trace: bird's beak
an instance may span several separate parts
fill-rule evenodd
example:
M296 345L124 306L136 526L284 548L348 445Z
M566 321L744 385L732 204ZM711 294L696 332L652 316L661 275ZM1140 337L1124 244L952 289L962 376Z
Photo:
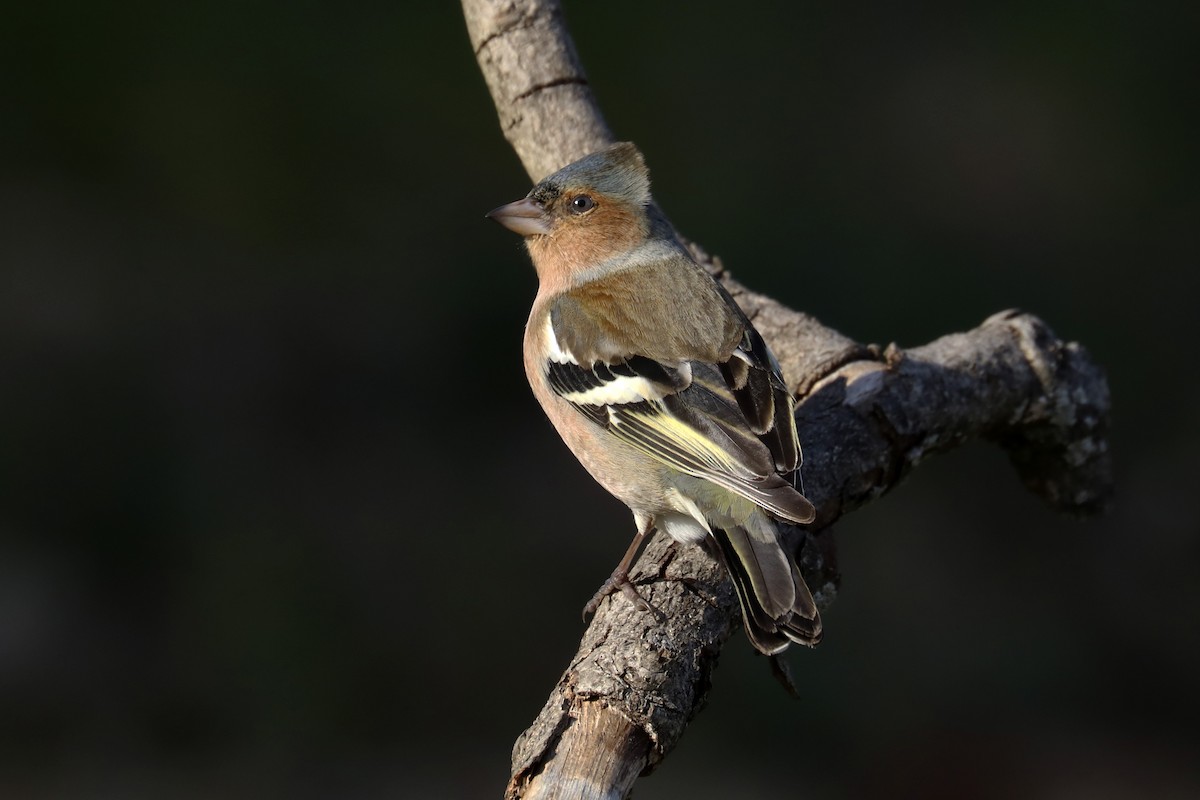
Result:
M501 206L487 213L486 217L494 220L510 230L523 236L546 235L550 233L550 228L543 208L529 197Z

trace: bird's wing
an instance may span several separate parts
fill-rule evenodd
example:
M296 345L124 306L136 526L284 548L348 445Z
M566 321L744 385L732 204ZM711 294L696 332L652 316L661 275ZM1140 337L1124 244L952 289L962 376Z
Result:
M722 332L729 343L718 348L688 347L676 336L676 358L666 358L657 335L643 347L627 334L639 312L636 302L582 305L569 293L551 305L546 334L547 348L545 370L551 388L576 410L620 440L678 471L713 482L758 504L781 517L803 523L813 520L814 508L784 477L798 467L800 458L791 397L766 344L723 291L715 296L719 304L699 310L709 317L703 323ZM675 314L676 326L686 328L688 315ZM637 329L645 331L644 315Z

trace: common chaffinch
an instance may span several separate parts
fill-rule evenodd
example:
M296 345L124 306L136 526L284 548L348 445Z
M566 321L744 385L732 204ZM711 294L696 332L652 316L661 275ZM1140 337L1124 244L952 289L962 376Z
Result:
M589 612L614 588L621 588L643 608L650 608L628 581L628 569L644 538L657 528L683 544L712 540L736 588L747 634L755 647L767 655L781 652L793 641L815 646L822 634L819 613L791 555L781 544L777 522L810 523L816 510L792 483L802 460L791 398L774 355L731 296L689 254L651 203L648 171L636 146L621 142L578 160L539 182L524 199L494 209L487 216L524 237L540 283L524 335L524 365L532 390L562 439L596 481L631 509L638 531L621 564L589 604Z

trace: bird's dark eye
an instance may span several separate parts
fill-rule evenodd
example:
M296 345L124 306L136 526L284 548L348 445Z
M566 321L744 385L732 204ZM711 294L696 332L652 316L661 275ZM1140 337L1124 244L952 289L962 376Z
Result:
M582 214L594 208L596 204L592 197L586 195L579 195L570 200L570 210L575 214Z

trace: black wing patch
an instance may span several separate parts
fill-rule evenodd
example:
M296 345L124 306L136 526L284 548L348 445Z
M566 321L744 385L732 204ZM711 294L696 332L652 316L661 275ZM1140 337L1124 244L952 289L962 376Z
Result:
M783 380L778 363L760 335L751 327L747 327L741 344L730 359L720 365L721 374L728 388L751 429L770 450L777 470L782 473L791 473L800 465L800 454L794 418L794 409L789 390Z
M670 367L644 356L632 356L613 363L596 362L586 367L572 362L548 362L548 379L552 387L559 395L582 394L611 386L619 380L642 378L660 388L663 395L684 389L690 381L686 374L679 369Z
M799 453L790 395L778 371L777 363L758 334L748 327L741 344L726 362L719 365L690 360L673 367L641 354L583 365L570 361L547 360L545 369L550 387L580 413L616 437L684 473L706 479L742 495L782 517L803 523L813 519L813 507L796 491L786 476L798 467Z

